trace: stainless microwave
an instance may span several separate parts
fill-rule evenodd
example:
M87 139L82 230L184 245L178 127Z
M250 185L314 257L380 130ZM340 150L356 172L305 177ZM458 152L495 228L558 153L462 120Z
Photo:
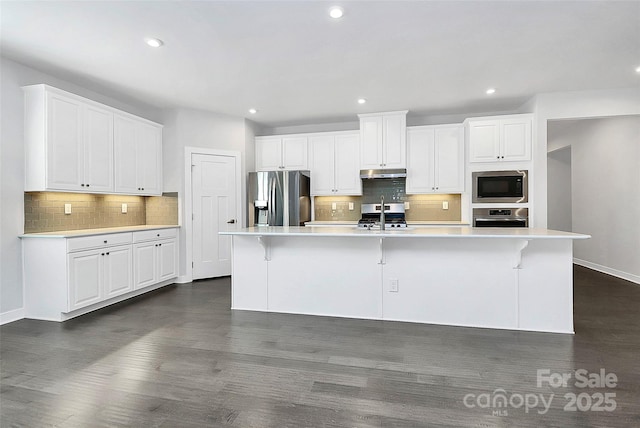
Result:
M472 200L473 203L528 203L528 170L511 170L509 171L480 171L472 173L472 187L473 191Z

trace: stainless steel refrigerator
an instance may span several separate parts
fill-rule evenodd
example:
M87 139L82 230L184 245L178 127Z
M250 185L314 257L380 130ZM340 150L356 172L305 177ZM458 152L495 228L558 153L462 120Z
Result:
M303 226L305 222L311 220L310 177L309 171L270 171L266 172L249 172L247 195L248 193L248 226Z

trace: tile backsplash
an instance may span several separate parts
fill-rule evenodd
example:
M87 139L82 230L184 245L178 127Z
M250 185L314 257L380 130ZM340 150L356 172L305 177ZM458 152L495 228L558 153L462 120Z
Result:
M407 195L403 195L402 202L409 202L410 207L405 213L406 221L461 221L461 194ZM316 221L358 221L361 216L361 204L369 200L375 202L372 193L367 196L320 196L314 198L314 212ZM350 201L354 204L354 210L350 211L348 207ZM442 207L445 200L448 204L448 209L444 211ZM336 203L336 209L332 210L332 203ZM385 195L385 201L392 198Z
M126 226L132 226L150 224L177 224L178 213L177 197L170 196L152 197L117 195L82 194L72 193L46 192L26 192L24 197L25 223L24 227L25 233L31 233ZM65 214L65 204L71 204L71 214ZM122 213L122 204L127 204L127 213Z

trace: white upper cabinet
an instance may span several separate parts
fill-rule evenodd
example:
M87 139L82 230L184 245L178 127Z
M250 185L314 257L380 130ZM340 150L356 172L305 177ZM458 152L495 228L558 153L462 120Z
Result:
M360 152L361 158L360 165L361 169L406 168L406 111L395 112L370 114L363 114L359 115L360 121Z
M469 147L469 162L475 162L529 161L531 157L532 131L532 115L514 115L512 116L471 119L467 120Z
M24 87L25 99L25 154L26 158L25 191L63 191L99 193L161 194L161 126L95 102L43 84ZM151 157L153 165L141 173L150 185L144 186L151 191L139 192L134 185L131 191L116 188L115 134L119 132L115 118L121 115L129 117L133 122L137 121L151 130L139 132L149 143L144 144L142 158ZM129 174L137 174L141 172L134 169ZM131 167L136 168L135 159ZM153 168L153 179L150 177Z
M115 191L121 193L147 195L158 195L162 193L162 166L161 127L129 115L116 114L114 122L115 157Z
M84 102L69 94L41 85L25 87L25 139L26 161L25 190L87 191L101 193L113 191L113 112L94 104Z
M306 136L280 136L256 137L255 141L256 145L256 171L262 171L285 170L304 170L308 169L308 140Z
M344 133L330 133L313 135L309 137L311 184L311 195L361 195L361 182L359 174L359 132L346 132Z
M406 193L411 194L434 193L459 193L464 191L464 129L462 125L440 125L436 126L428 126L412 127L407 129L407 170Z

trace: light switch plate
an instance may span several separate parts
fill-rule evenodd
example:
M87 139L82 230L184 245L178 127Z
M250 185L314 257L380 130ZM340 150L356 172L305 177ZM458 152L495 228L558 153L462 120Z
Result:
M126 214L128 209L128 205L126 203L122 203L121 210L122 213L125 214Z
M70 203L65 203L64 206L64 212L67 216L68 215L72 213L72 207Z
M397 279L390 279L389 286L389 292L398 292L399 284L399 280Z
M337 208L337 203L335 202L334 201L331 205L331 209L334 210L338 209Z
M349 203L348 207L350 211L353 211L354 209L354 204L353 202L349 202Z
M443 201L442 204L442 208L443 210L447 210L449 209L449 205L448 201Z
M404 202L404 208L405 210L409 210L410 208L410 202Z

